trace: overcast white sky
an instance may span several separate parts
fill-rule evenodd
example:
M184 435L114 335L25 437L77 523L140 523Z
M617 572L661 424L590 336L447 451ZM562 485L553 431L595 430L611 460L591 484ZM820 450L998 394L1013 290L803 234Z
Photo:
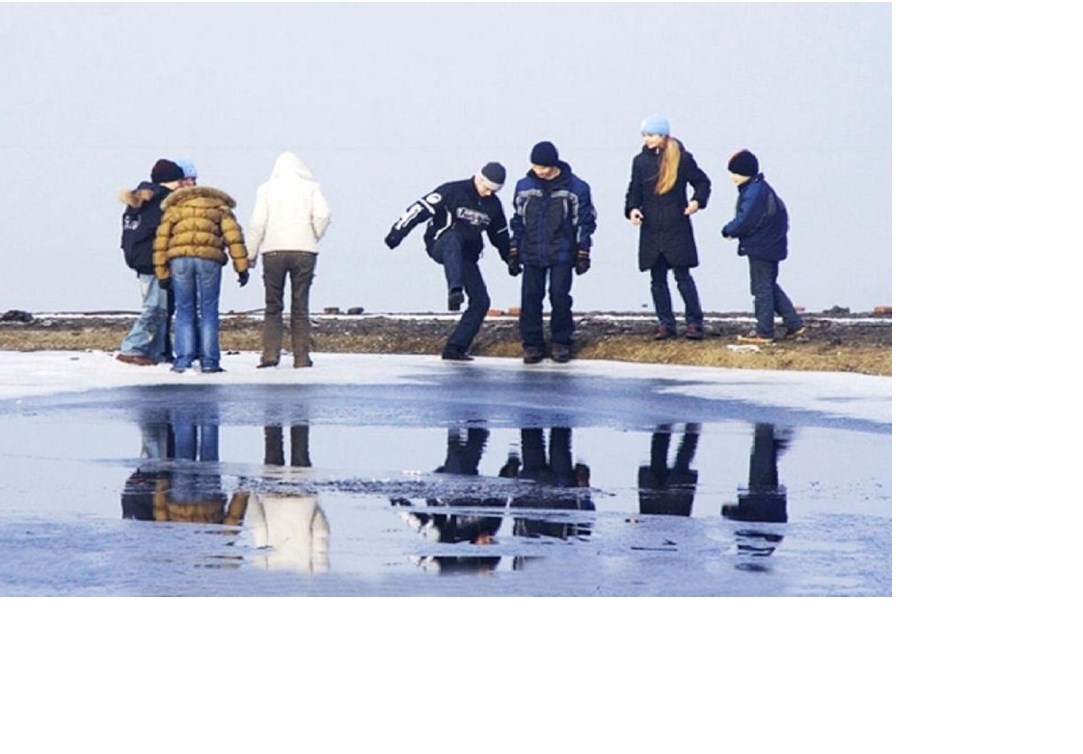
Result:
M509 186L500 194L507 209L512 182L527 170L530 147L549 138L592 190L599 217L593 269L574 284L575 309L642 311L649 303L648 278L636 268L636 232L622 215L631 159L640 148L639 123L648 113L661 112L715 182L712 201L694 220L701 260L696 277L707 311L751 311L746 264L718 232L732 214L736 194L726 171L727 158L739 148L751 148L791 211L791 257L782 267L781 281L797 305L816 311L840 304L858 312L891 303L891 6L887 4L324 4L0 4L0 54L5 106L0 112L0 148L7 174L0 206L5 248L0 256L0 309L73 310L136 309L139 292L119 253L119 190L146 178L156 158L187 156L196 162L202 183L222 188L236 198L238 219L247 225L258 184L267 179L278 152L294 150L322 183L335 217L322 246L312 306L363 306L368 311L439 311L444 302L442 273L423 253L420 228L394 253L381 240L406 205L445 180L468 177L487 160L500 160L509 168ZM509 278L494 252L482 259L495 307L517 305L519 280ZM223 287L223 310L261 308L264 293L258 279L241 291L229 275Z

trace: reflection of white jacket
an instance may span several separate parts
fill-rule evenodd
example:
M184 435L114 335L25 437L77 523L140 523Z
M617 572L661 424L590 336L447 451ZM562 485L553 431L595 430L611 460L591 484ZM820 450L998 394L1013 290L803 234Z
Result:
M317 253L317 243L323 236L331 220L331 213L319 185L299 158L291 152L284 152L276 159L271 179L258 188L254 210L246 232L246 239L250 260L254 260L260 252L293 250Z
M255 545L260 548L271 548L263 557L264 565L269 569L283 569L307 572L327 571L328 567L329 524L315 497L306 495L281 495L265 493L254 493L247 510L246 523L251 527Z

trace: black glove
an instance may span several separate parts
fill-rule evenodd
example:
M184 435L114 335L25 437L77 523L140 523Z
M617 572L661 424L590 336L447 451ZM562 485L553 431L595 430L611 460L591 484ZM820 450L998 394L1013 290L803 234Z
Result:
M163 279L158 279L158 284L161 289L166 291L170 290L171 286L171 278L167 278Z
M243 288L248 282L250 277L249 273L246 269L245 271L239 273L238 278L239 285Z
M402 241L402 237L392 231L385 237L384 242L388 247L390 249L395 249Z
M522 266L520 262L518 250L514 248L510 250L507 259L507 263L509 275L513 277L517 276L522 273Z
M590 251L586 249L583 249L578 251L575 267L575 272L577 275L581 275L587 272L590 268Z

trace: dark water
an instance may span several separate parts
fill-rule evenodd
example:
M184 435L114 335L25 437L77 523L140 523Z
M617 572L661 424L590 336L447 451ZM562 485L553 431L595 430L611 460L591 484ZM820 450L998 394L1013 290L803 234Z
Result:
M9 553L1 582L6 593L262 594L890 594L891 488L890 426L668 395L655 383L613 387L610 380L556 377L492 396L486 383L424 387L167 387L119 390L22 402L0 414L5 477L0 486L0 537ZM43 558L40 548L63 548L74 555L40 583L19 576ZM433 578L488 574L493 580ZM133 569L149 560L154 563L145 577Z

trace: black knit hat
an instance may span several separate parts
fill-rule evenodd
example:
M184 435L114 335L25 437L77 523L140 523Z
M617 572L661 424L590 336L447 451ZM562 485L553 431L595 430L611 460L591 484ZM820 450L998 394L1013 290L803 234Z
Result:
M504 183L506 178L506 170L499 162L488 162L480 171L479 176L489 184L491 189L495 191L500 189Z
M158 184L183 180L185 176L182 168L172 161L165 159L159 159L152 168L150 175L151 181Z
M557 149L550 141L543 141L534 145L530 154L530 160L531 164L546 167L552 167L557 165L559 161L559 157Z
M732 156L728 164L728 171L737 175L752 177L757 175L759 171L758 161L755 155L747 150L740 150Z

